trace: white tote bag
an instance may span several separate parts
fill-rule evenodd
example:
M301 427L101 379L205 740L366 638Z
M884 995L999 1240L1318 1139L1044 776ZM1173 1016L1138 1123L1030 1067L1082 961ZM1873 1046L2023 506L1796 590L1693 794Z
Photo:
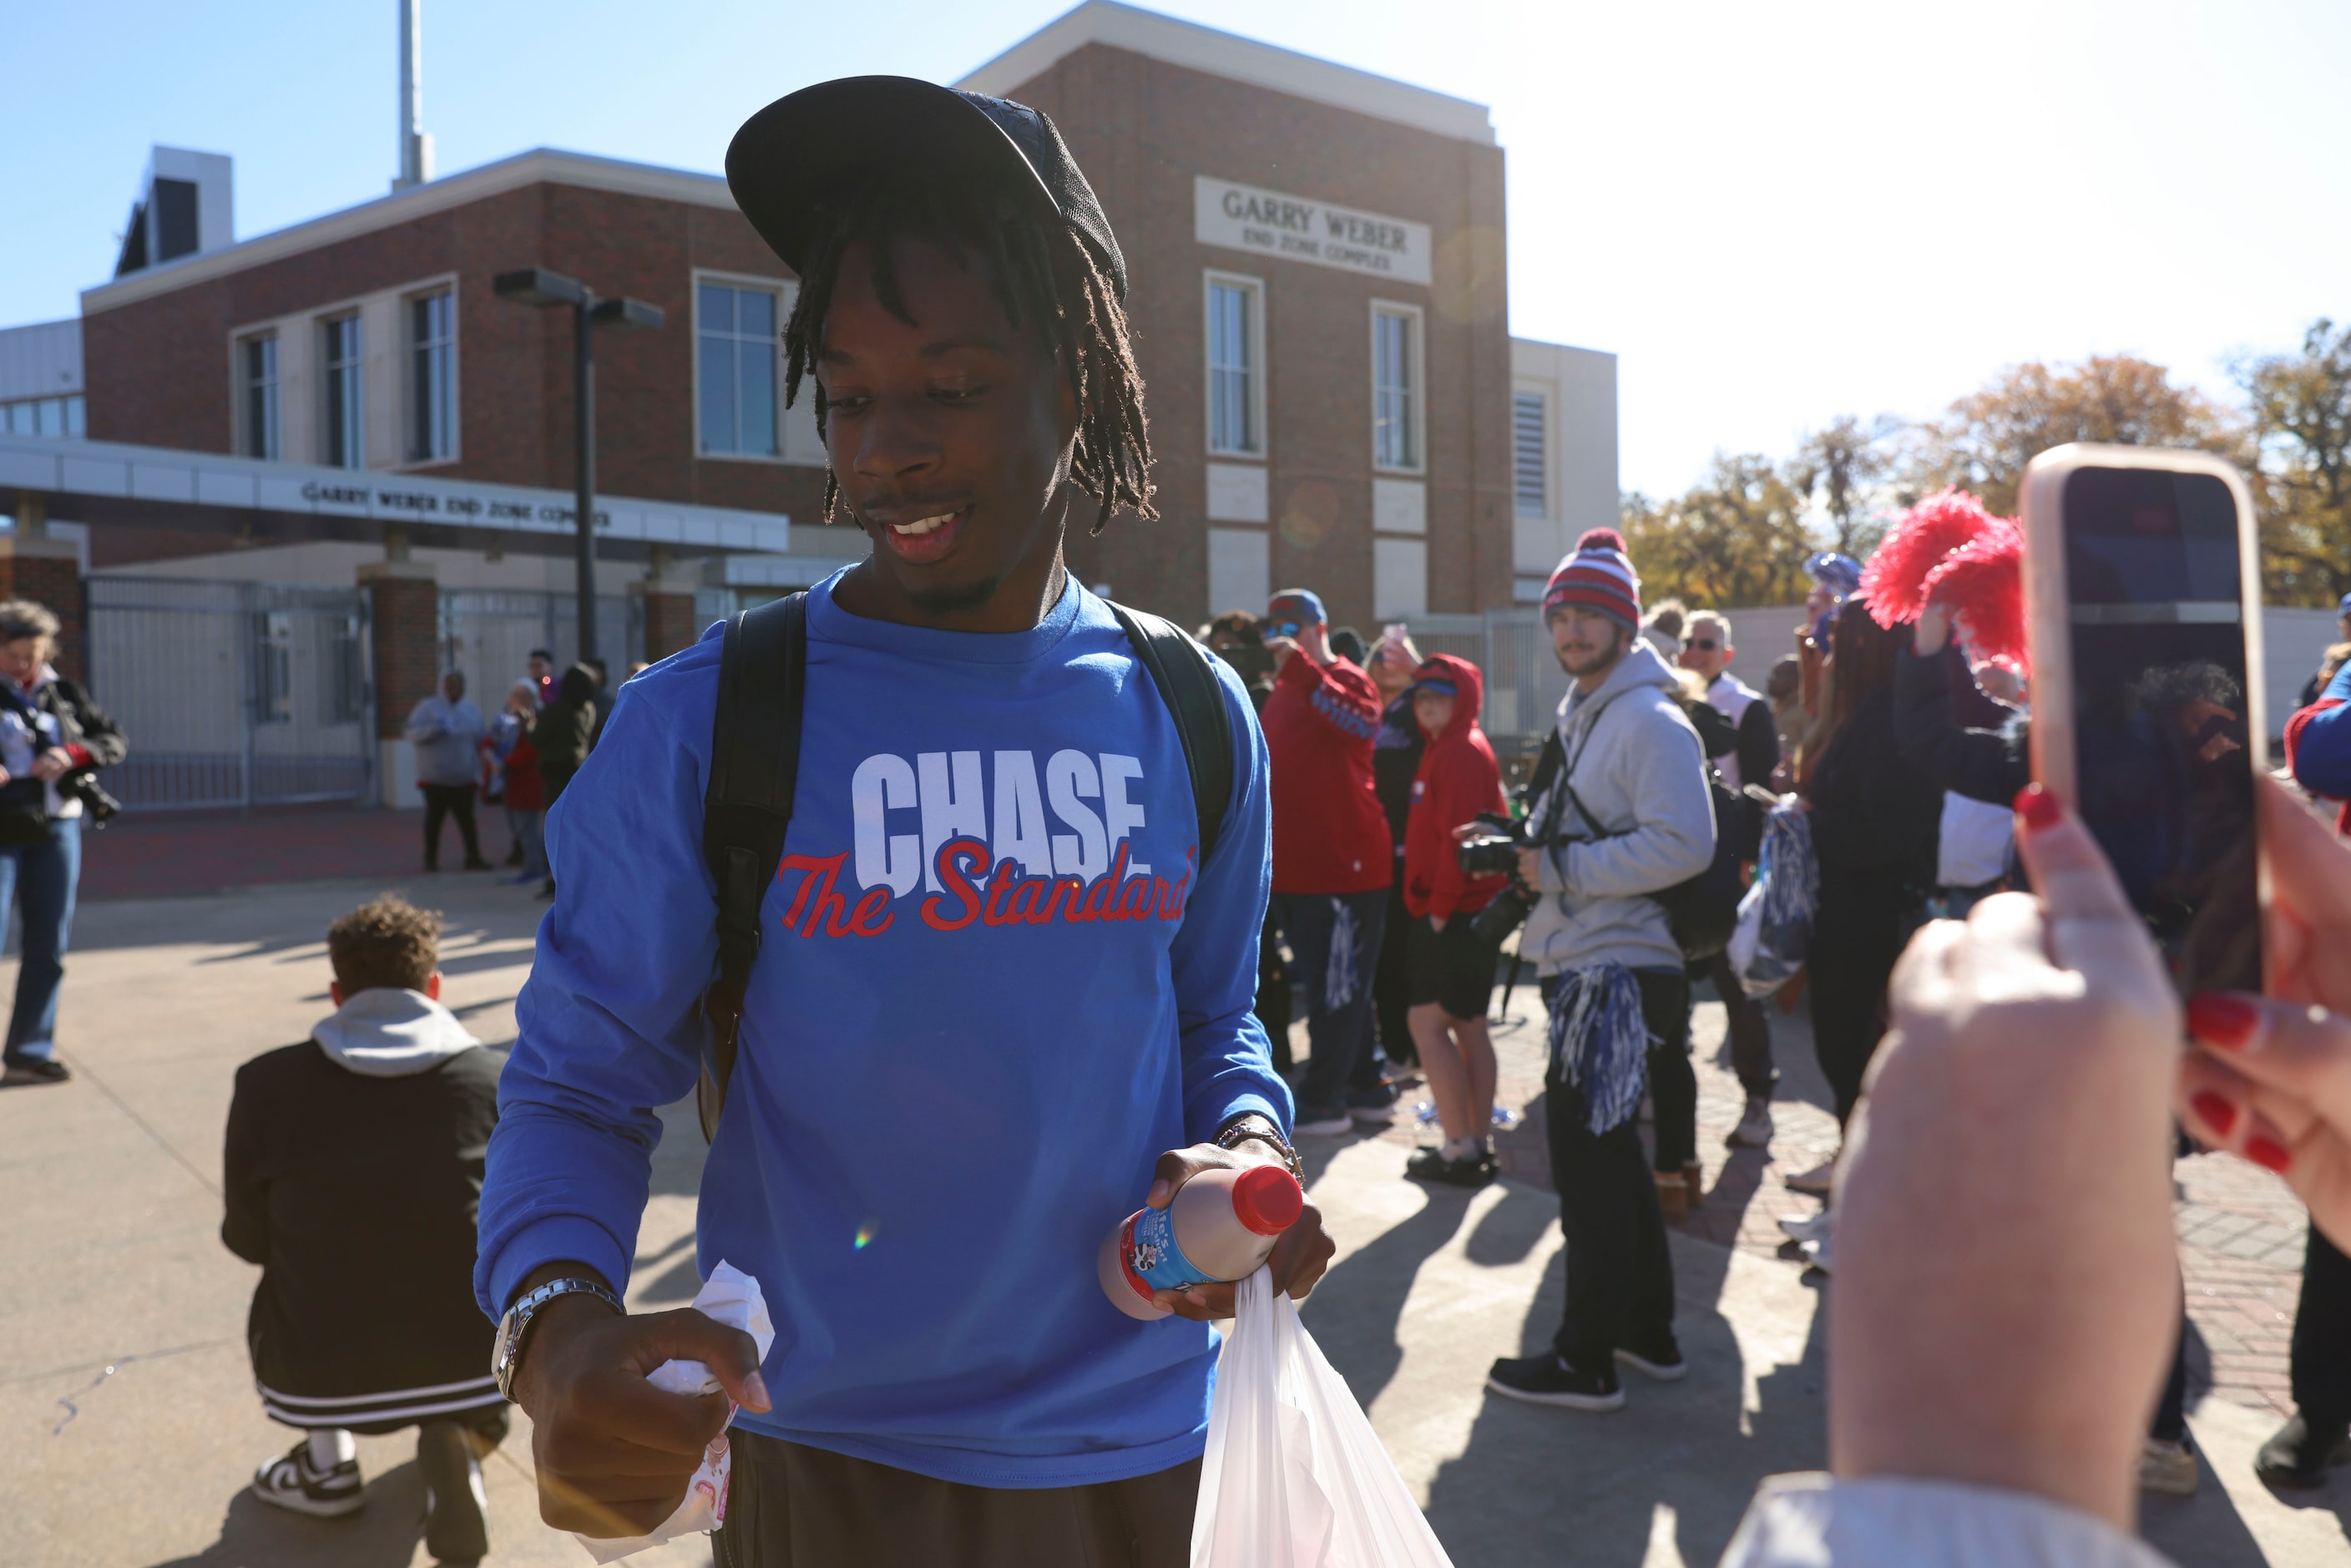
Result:
M1447 1556L1345 1383L1329 1364L1301 1322L1289 1296L1274 1292L1262 1267L1237 1287L1237 1319L1220 1354L1191 1547L1191 1568L1451 1568Z

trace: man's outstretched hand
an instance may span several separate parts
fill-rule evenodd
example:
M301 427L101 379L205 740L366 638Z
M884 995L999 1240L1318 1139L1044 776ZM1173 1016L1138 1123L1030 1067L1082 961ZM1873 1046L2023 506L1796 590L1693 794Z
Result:
M728 1397L753 1412L770 1408L753 1337L691 1308L621 1317L592 1297L559 1296L539 1310L528 1332L513 1385L516 1400L532 1418L534 1457L542 1520L552 1526L605 1539L646 1534L675 1511L709 1441L724 1429L729 1418ZM647 1375L670 1359L696 1359L709 1366L726 1392L699 1396L666 1394L645 1381ZM524 1281L525 1290L560 1277L599 1278L596 1271L573 1262L545 1265Z
M1286 1291L1294 1299L1303 1299L1325 1272L1336 1246L1324 1230L1319 1210L1310 1195L1298 1219L1280 1237L1267 1262L1274 1291ZM1288 1168L1270 1145L1252 1138L1229 1150L1209 1143L1167 1152L1159 1156L1146 1205L1154 1208L1166 1208L1185 1181L1205 1171L1220 1168L1243 1169L1264 1164ZM1154 1301L1176 1314L1197 1321L1227 1320L1234 1317L1236 1288L1232 1282L1207 1282L1180 1291L1155 1291Z

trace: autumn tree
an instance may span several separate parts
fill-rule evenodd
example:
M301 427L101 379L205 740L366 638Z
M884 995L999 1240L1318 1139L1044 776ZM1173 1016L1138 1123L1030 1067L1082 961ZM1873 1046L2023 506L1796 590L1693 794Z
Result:
M1658 502L1635 492L1624 497L1620 520L1646 600L1678 597L1696 607L1725 609L1790 603L1801 601L1807 588L1802 564L1819 545L1805 528L1811 496L1764 455L1717 454L1707 476L1682 497Z
M2253 477L2261 509L2264 588L2272 602L2333 607L2351 587L2351 329L2322 318L2306 331L2300 352L2252 359L2237 366L2237 377L2246 395L2256 459Z
M1867 501L1880 483L1892 474L1895 461L1892 444L1903 428L1899 421L1883 413L1866 423L1853 415L1841 416L1824 429L1806 434L1783 473L1791 487L1818 500L1829 517L1832 532L1825 546L1859 559L1872 552L1884 529L1868 515Z
M1996 515L2014 516L2023 467L2038 453L2074 441L2210 450L2235 457L2244 456L2241 429L2227 413L2195 389L2172 385L2166 368L2127 355L2094 357L2071 367L2031 362L2008 368L1989 385L1953 402L1944 418L1921 427L1910 482L1923 494L1952 485L1972 492Z

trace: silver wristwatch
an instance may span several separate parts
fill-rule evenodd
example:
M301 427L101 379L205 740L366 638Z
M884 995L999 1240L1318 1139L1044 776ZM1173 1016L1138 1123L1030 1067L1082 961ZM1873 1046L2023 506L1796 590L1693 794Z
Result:
M617 1314L626 1315L626 1307L610 1289L596 1281L567 1276L548 1281L517 1299L502 1316L495 1339L491 1371L500 1394L510 1401L514 1399L512 1384L529 1325L539 1309L559 1297L572 1293L586 1293L604 1302Z

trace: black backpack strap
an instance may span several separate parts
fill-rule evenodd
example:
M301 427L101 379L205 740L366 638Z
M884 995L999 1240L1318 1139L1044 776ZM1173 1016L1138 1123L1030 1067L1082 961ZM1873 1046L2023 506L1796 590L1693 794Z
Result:
M1110 607L1173 716L1186 758L1196 800L1200 867L1204 866L1220 834L1235 778L1235 754L1226 698L1212 662L1215 656L1179 627L1159 617L1110 602Z
M705 812L704 852L716 884L719 972L704 998L708 1022L696 1104L705 1139L714 1138L737 1055L743 998L761 939L760 908L778 866L793 807L805 692L807 629L805 591L734 615L725 629Z

